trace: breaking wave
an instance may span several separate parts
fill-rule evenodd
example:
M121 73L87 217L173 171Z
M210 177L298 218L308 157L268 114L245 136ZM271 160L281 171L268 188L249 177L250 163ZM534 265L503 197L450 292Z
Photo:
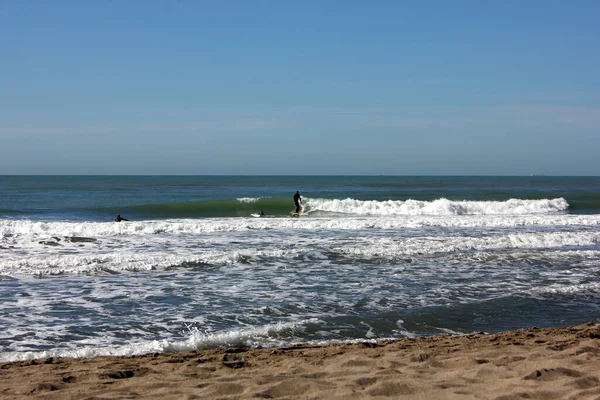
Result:
M432 201L414 200L361 200L349 198L343 199L306 198L302 201L303 212L308 215L324 216L347 215L410 216L427 215L431 216L468 215L518 215L568 212L570 204L563 198L530 200L526 199L512 199L504 201L490 201L452 200L441 198ZM246 217L262 210L269 216L287 216L294 212L295 207L291 198L251 197L191 202L152 204L124 207L120 209L120 214L137 219L206 218ZM112 215L112 210L99 209L90 211Z
M359 215L380 215L384 216L403 215L408 216L437 215L441 216L462 215L515 215L557 213L568 211L569 205L564 198L532 200L516 199L511 199L507 201L454 201L443 198L432 201L408 200L404 201L398 200L377 201L373 200L362 201L348 198L349 199L305 199L305 212L316 212L314 211Z

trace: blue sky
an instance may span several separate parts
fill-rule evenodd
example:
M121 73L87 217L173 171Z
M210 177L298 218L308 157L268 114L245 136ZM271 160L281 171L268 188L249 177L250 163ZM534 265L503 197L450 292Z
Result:
M0 0L0 174L303 174L600 175L600 166L600 23L600 2L594 1L240 1L163 0L159 1L42 1Z

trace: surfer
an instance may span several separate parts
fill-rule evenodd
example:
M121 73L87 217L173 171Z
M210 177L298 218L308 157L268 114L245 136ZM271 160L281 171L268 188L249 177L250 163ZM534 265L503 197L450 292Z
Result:
M296 209L295 213L298 214L299 214L301 206L302 200L299 191L296 191L295 195L294 196L294 203L296 207Z
M266 215L265 214L264 211L261 210L259 215L262 217Z
M121 214L117 214L115 220L116 222L127 221L129 220L124 218L123 218L119 215Z

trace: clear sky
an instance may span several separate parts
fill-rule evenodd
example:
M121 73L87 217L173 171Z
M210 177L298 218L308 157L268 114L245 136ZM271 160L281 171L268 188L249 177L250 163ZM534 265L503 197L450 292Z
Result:
M0 174L313 174L600 175L600 1L484 1L419 1L163 0L119 0L0 0Z

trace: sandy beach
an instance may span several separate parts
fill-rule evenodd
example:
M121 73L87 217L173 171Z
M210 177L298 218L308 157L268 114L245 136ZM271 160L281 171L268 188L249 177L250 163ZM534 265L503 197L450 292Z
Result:
M8 399L30 398L59 399L271 399L353 399L376 398L431 399L600 399L600 326L590 323L566 328L530 328L495 334L480 333L461 336L441 336L412 338L372 343L254 349L241 348L218 349L172 354L154 354L132 357L103 357L83 359L52 358L0 364L0 397Z

